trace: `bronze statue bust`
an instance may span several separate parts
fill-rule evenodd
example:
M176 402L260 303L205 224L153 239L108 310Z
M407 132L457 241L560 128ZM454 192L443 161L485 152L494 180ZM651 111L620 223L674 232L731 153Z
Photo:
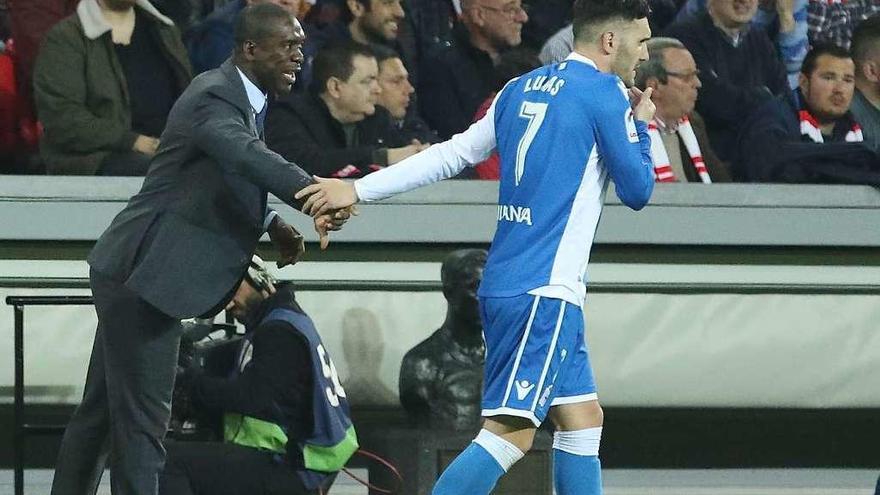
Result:
M444 429L467 430L479 428L481 413L480 405L485 352L477 293L487 255L486 250L468 249L453 251L442 263L441 274L444 295L448 303L447 315L443 325L425 340L407 352L402 361L399 380L400 400L409 417L418 426Z

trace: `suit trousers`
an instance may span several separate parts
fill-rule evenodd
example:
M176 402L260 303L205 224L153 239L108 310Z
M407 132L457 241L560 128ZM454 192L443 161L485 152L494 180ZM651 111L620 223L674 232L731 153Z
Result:
M163 467L166 453L162 443L170 417L170 408L180 337L180 322L154 308L120 283L92 270L90 280L98 321L82 402L77 408L66 430L62 441L51 491L52 495L94 495L109 456L111 475L111 494L116 495L156 495L158 491L158 475Z

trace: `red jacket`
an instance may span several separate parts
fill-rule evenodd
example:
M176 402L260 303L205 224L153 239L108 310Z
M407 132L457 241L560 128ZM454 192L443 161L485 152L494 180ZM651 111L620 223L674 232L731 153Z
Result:
M32 74L35 60L41 43L44 36L57 22L74 13L79 0L9 0L12 34L16 47L16 75L21 97L28 103L26 107L29 115L33 115L32 80Z
M491 156L482 162L475 166L476 178L480 180L500 180L500 159L496 150ZM495 93L493 93L483 102L477 110L474 117L474 123L485 116L495 97Z

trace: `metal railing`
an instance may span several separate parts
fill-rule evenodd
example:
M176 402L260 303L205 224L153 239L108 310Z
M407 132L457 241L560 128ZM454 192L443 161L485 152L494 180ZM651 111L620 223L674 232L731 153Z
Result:
M49 435L62 433L67 425L31 424L25 422L24 411L24 310L26 306L72 306L93 305L92 296L8 296L6 300L7 305L13 306L14 318L14 372L13 447L14 495L23 495L23 487L25 438L28 434ZM880 284L855 284L849 285L827 284L805 284L679 283L595 283L587 287L590 293L711 294L873 295L880 295ZM339 291L433 292L442 290L441 282L421 281L358 281L354 280L332 281L293 281L298 291ZM27 284L17 286L12 279L0 279L0 286L34 287ZM87 287L87 283L72 283L68 281L64 287ZM43 283L40 288L55 288Z

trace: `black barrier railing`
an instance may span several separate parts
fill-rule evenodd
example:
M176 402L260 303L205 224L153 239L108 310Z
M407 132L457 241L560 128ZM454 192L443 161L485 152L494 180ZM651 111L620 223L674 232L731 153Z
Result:
M14 318L14 378L13 441L14 495L23 495L24 455L25 439L28 434L43 435L62 433L67 425L39 425L24 423L24 307L29 306L72 306L93 305L92 296L8 296L6 300L7 305L13 306ZM642 293L665 294L745 294L838 295L880 295L880 284L854 284L846 285L824 284L750 284L704 283L594 283L588 287L588 293ZM334 291L338 290L357 291L418 292L433 292L443 290L440 282L420 281L314 281L293 281L299 291ZM13 280L0 278L0 286L55 288L59 287L44 283L37 285L4 284ZM87 287L87 282L74 279L67 279L66 287Z
M25 423L24 418L24 310L26 306L92 305L92 296L11 296L6 299L7 304L13 306L14 318L14 371L13 448L14 495L23 495L24 457L25 437L28 433L39 434L56 434L64 431L65 425L33 425Z

